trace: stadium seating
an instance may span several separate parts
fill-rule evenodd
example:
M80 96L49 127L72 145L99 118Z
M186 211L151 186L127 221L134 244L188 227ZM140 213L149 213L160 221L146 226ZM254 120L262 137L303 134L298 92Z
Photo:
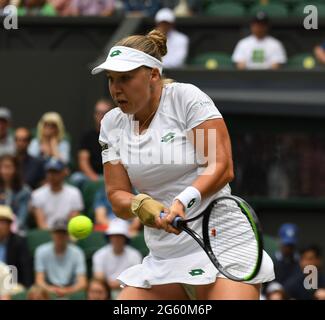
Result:
M308 2L304 2L295 6L293 10L292 11L292 15L294 16L301 17L305 17L306 15L306 13L304 13L304 9L306 5L312 4L317 6L318 17L325 17L325 2L321 3L310 1L313 3Z
M191 62L190 60L190 64L193 65L201 66L207 69L218 69L219 67L224 68L233 68L233 63L232 65L231 57L229 54L222 52L208 52L196 56Z
M206 8L205 10L205 14L212 16L233 17L240 17L245 16L245 9L243 5L239 3L233 2L225 2L223 3L213 3Z
M302 54L297 54L293 56L288 59L287 68L294 69L313 69L318 66L317 61L312 54L308 53L300 53Z
M31 254L34 255L36 248L42 244L46 243L51 241L51 235L49 231L48 230L44 230L34 229L27 232L27 239L28 247L30 251Z
M255 15L257 12L262 11L263 11L273 18L283 18L288 16L288 10L286 6L284 4L280 3L270 3L266 5L261 4L257 4L251 7L249 11L251 16Z
M85 208L84 211L86 215L94 221L94 213L93 206L94 198L96 193L100 188L104 186L104 184L103 180L100 180L95 182L91 181L86 182L84 187L83 188L82 192L84 203Z

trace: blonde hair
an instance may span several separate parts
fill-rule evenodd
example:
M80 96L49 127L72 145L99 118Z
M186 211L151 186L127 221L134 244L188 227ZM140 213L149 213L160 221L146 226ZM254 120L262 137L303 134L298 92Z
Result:
M48 112L44 114L38 123L37 128L37 136L39 140L41 140L43 136L44 124L47 122L55 123L58 129L58 137L59 141L63 140L65 136L65 129L62 117L56 112Z
M157 29L154 29L145 35L134 35L124 38L116 43L115 46L123 46L128 47L142 51L161 61L163 56L167 55L167 39L166 35ZM162 78L163 85L172 82L175 80Z

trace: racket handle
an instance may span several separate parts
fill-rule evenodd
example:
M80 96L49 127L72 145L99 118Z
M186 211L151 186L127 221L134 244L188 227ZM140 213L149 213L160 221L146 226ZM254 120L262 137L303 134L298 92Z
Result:
M179 227L179 222L183 220L182 219L180 216L176 216L172 222L172 224L171 222L172 226L178 229ZM160 218L164 218L165 214L166 213L162 212L160 214Z

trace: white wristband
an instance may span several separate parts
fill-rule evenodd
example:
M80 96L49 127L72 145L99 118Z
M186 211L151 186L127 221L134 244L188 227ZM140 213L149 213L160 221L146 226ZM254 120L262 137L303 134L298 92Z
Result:
M199 191L194 187L193 186L189 186L178 195L174 198L174 200L178 200L184 205L185 209L186 210L192 208L194 205L197 206L200 204L201 200L201 195Z

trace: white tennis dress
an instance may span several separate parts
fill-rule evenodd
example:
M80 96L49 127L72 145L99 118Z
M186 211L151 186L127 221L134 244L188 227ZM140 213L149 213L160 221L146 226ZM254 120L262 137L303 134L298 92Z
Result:
M147 131L143 134L139 135L135 133L135 123L132 115L125 114L117 107L106 114L102 121L99 140L103 150L102 155L103 163L115 161L121 161L129 176L131 183L138 191L149 195L169 208L175 196L192 184L199 174L204 171L195 155L195 149L185 133L208 119L223 118L210 98L194 85L176 82L164 85L158 109ZM150 252L141 264L134 266L121 273L118 279L125 285L145 288L149 288L153 285L172 283L199 284L207 284L215 282L216 277L223 277L213 265L205 253L191 237L184 232L178 235L144 226L145 240ZM260 272L250 283L260 283L274 280L273 262L265 251ZM202 201L199 206L194 206L186 212L188 218L197 215L205 209L214 198L231 193L228 183L223 189ZM202 220L199 219L188 225L201 235ZM238 222L234 221L233 225L235 229Z

